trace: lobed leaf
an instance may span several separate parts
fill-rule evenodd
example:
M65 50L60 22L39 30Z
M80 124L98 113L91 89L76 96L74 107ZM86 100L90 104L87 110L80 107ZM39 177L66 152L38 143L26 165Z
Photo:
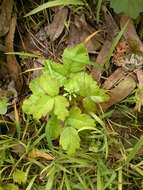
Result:
M60 139L60 144L65 151L66 149L66 152L70 155L74 154L77 148L78 149L80 146L80 138L76 129L72 127L66 127L61 134Z
M93 119L88 115L86 114L82 114L79 108L77 107L75 107L71 109L69 115L68 119L66 121L66 125L71 126L69 127L73 127L77 129L86 128L86 129L88 128L95 127L95 123Z
M66 120L65 119L68 115L69 114L67 108L69 105L69 104L66 98L62 96L56 96L55 98L54 111L55 115L59 118L58 119L62 120Z
M90 62L87 50L84 44L80 43L82 44L80 44L76 46L71 48L67 48L65 49L62 57L63 57L63 62L64 66L68 73L69 74L77 72L82 71L84 70L86 65L90 63Z
M109 97L108 96L105 90L99 88L96 81L94 81L92 77L86 73L84 72L78 72L80 73L73 74L68 81L64 86L66 91L70 93L70 94L75 93L83 97L92 97L93 101L95 101L97 103L107 101Z
M57 117L53 116L48 120L48 122L45 129L46 133L47 136L51 138L51 140L57 139L60 135L62 130L62 125L60 121L60 120L57 119Z

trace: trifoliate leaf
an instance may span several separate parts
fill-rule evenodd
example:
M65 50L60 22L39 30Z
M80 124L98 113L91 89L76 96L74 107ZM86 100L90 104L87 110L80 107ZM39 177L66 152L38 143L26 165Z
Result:
M103 89L100 89L96 81L94 81L92 77L86 73L82 72L80 72L75 74L74 74L70 76L70 78L66 84L64 86L66 91L70 93L70 94L74 93L73 94L77 93L76 94L84 97L88 97L93 96L91 97L96 97L97 102L103 102L107 100L108 96Z
M77 107L75 107L71 109L69 115L68 119L66 121L66 125L76 128L76 129L87 128L95 127L95 123L93 119L88 115L86 114L82 114L79 108Z
M29 86L32 92L36 94L38 94L42 92L51 96L54 96L58 94L59 92L59 88L60 86L57 80L51 76L50 76L46 74L42 74L41 76L31 82Z
M6 98L2 98L4 99L0 99L0 114L3 114L1 115L6 114L7 110L8 103L8 99Z
M60 135L62 130L62 126L61 121L58 120L57 117L54 116L49 119L45 129L46 133L46 135L48 138L49 136L51 140L57 139Z
M63 57L63 61L65 69L68 71L68 75L69 74L77 72L84 70L86 65L90 63L88 53L86 47L85 48L84 44L80 44L76 46L71 48L67 48L64 50Z
M140 14L138 13L143 12L143 1L141 0L110 0L110 4L111 8L113 8L116 13L124 13L129 16L133 18L135 18Z
M13 181L16 183L21 184L26 182L27 178L27 173L21 170L16 169L18 170L14 171L13 176Z
M66 98L62 96L56 96L55 99L54 111L55 115L59 118L57 119L63 120L68 116L68 112L67 108L69 105L69 104Z
M63 85L66 79L66 76L68 76L68 73L63 64L59 64L51 61L50 60L46 60L45 62L44 71L42 71L46 74L50 75L54 78L59 82L60 86L64 86Z
M61 134L60 139L60 144L65 151L66 149L66 152L70 155L75 153L76 152L76 148L77 150L80 146L80 138L76 129L71 127L66 127Z
M39 119L43 116L45 116L50 112L51 112L54 106L54 97L51 97L44 94L39 95L41 96L35 95L34 94L29 97L29 98L25 100L22 107L23 111L27 114L32 114L35 119Z
M81 72L79 73L78 73L71 75L69 80L68 81L64 86L65 86L65 90L71 93L73 93L73 92L84 97L92 95L94 95L95 90L99 88L96 81L93 80L91 76L86 73L82 72Z

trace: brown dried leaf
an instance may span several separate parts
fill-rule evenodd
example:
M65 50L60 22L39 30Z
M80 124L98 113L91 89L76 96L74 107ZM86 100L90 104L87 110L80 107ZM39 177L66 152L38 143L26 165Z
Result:
M47 33L47 36L49 36L51 40L51 41L55 41L62 33L64 29L65 25L65 21L67 20L68 13L68 9L64 7L65 8L60 8L55 15L53 21L50 25L48 25L46 33Z
M77 15L74 16L74 20L73 22L70 26L70 30L68 40L67 42L69 47L71 47L77 44L85 41L88 37L94 33L95 33L96 30L86 22L84 15L79 16ZM101 41L104 41L99 33L95 35L85 44L87 49L88 49L88 52L92 54L97 53L96 51L101 47Z
M130 17L125 16L121 16L120 23L121 27L123 27L127 21L129 21L127 29L125 33L124 34L125 39L127 40L133 52L137 52L135 51L143 53L143 44L140 39L136 32L136 31L133 21Z
M99 68L103 68L105 63L108 56L109 51L112 44L112 42L108 40L106 40L103 45L98 55L96 60L96 64L100 65L101 67ZM94 79L98 81L99 83L103 70L101 69L97 69L93 68L91 72L92 75Z
M132 76L128 76L124 78L125 79L121 81L115 88L111 89L109 93L110 97L109 101L105 103L101 104L103 110L106 111L108 108L124 99L129 95L132 93L136 86L136 82L135 80Z
M54 157L49 154L44 152L44 151L36 149L33 149L28 155L29 158L43 158L50 161L50 160L54 160Z
M113 75L110 75L104 83L103 86L103 88L108 90L114 87L119 81L123 80L124 77L125 79L126 73L121 69L123 68L119 68L115 70L116 71L111 74Z
M5 35L6 35L9 30L9 26L10 24L12 11L13 7L13 2L15 1L11 0L3 0L2 3L1 7L0 20L0 37L4 36Z

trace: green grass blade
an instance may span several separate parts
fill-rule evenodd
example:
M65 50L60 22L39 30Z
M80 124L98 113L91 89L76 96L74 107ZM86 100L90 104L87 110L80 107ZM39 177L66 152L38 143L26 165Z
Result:
M97 190L103 190L104 184L103 186L101 175L101 173L98 165L97 176Z
M55 174L56 172L54 167L51 173L48 177L48 181L46 185L45 190L52 190L53 185L55 178Z
M84 190L89 190L89 189L86 184L83 180L82 178L76 170L75 168L74 173L75 171L75 175L78 179L80 183L83 187Z
M102 0L98 0L97 9L96 15L96 19L97 23L99 23L100 17L100 13L102 2Z
M32 187L35 180L37 176L34 176L31 180L26 189L27 190L31 190Z
M120 168L118 172L118 190L122 190L122 186L123 182L121 181L123 181L122 168Z
M80 0L54 0L56 1L51 1L43 4L34 9L27 14L26 13L25 17L30 16L39 12L46 9L47 8L49 8L59 6L75 5L83 5L84 3Z
M129 164L130 162L135 156L143 145L143 134L135 145L133 149L131 151L127 157L125 164Z
M70 182L67 177L66 173L64 174L65 182L66 190L72 190L71 187Z

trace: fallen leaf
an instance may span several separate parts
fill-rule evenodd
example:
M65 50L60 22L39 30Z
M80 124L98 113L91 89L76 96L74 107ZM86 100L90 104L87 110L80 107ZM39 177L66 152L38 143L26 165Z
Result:
M125 80L123 80L114 88L109 91L109 95L110 97L108 102L101 104L103 110L105 111L110 107L115 104L118 103L124 99L132 93L136 86L136 82L134 78L132 76L128 76L123 79Z
M34 149L28 154L29 159L30 158L43 158L49 161L54 160L54 157L51 155L42 150Z
M122 68L119 68L115 70L116 71L112 73L105 81L102 86L103 88L108 90L114 87L119 81L123 80L124 77L125 79L126 74L123 70Z
M0 22L0 37L1 37L7 34L8 33L11 20L11 17L13 6L14 1L12 0L3 0L2 3L1 7L0 20L1 24Z
M67 19L68 13L68 9L66 8L60 8L55 15L53 20L52 23L48 25L46 33L47 33L47 37L48 35L51 41L55 41L58 37L59 38L63 31L65 27L65 22ZM45 29L46 31L46 28Z
M96 32L96 29L91 26L87 23L84 15L78 16L80 15L76 15L75 14L74 19L70 26L70 29L68 38L67 43L69 47L73 47L75 45L85 41L86 39L94 33ZM97 53L97 50L100 49L101 45L101 41L103 41L102 37L99 33L95 35L85 44L88 51L88 53L94 54Z
M102 66L98 68L100 69L95 68L97 69L94 68L94 66L91 72L92 75L95 80L99 82L103 71L102 67L103 68L105 63L108 56L108 54L112 44L112 42L108 40L106 40L103 45L97 57L95 62L96 64Z
M130 17L125 16L121 16L120 20L120 24L122 28L128 20L129 21L126 32L125 31L124 36L127 41L133 52L137 52L135 51L143 53L143 44L140 39L138 35L137 34L133 21Z

